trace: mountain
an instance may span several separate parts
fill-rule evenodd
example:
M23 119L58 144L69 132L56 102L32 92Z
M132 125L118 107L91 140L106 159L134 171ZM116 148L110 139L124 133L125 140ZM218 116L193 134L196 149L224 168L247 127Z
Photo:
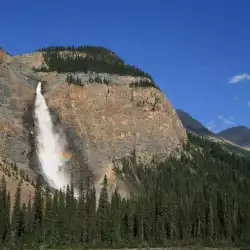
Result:
M180 109L177 109L176 112L186 130L196 133L200 135L213 135L213 133L209 130L201 123L197 120L195 119L190 115L184 111Z
M250 129L244 126L237 126L235 127L229 128L218 133L217 135L218 135L229 141L230 141L240 146L245 147L249 147L250 145Z
M162 247L187 245L192 247L203 246L240 246L249 239L250 211L249 193L250 187L250 153L231 144L211 140L209 135L213 133L206 129L203 125L183 111L177 110L177 114L163 93L157 87L150 75L135 67L127 64L113 52L103 48L86 46L88 47L51 47L28 54L13 56L4 53L0 54L0 97L1 103L0 130L0 178L0 208L1 212L0 235L0 248L27 249L49 248L53 249L78 247L87 248L139 248ZM42 81L42 92L48 105L55 131L64 131L68 144L64 151L72 156L66 172L72 175L74 181L64 189L59 191L43 187L41 182L38 158L36 152L36 131L34 125L34 106L35 92L38 81ZM75 187L80 187L78 195L75 195ZM185 132L182 122L186 128L193 132ZM130 193L129 199L122 198Z
M223 143L224 144L232 143L236 146L239 146L248 149L250 145L250 129L246 127L242 126L239 126L227 129L220 132L216 134L207 129L203 124L194 118L186 112L180 109L177 109L176 112L186 130L190 132L192 132L202 136L207 136L211 140L212 140Z
M127 64L113 52L105 48L92 46L70 47L57 46L45 48L35 52L27 54L12 56L2 51L0 55L0 99L1 103L0 130L0 156L17 163L18 167L27 171L31 169L36 173L40 173L39 162L35 148L36 140L33 114L34 108L35 91L38 81L42 81L42 90L50 111L54 125L56 130L63 130L69 145L65 150L72 155L67 171L73 178L75 182L90 179L95 183L101 182L106 174L112 187L120 186L124 193L129 193L130 189L121 176L119 179L113 170L114 166L120 166L120 159L132 154L136 156L136 160L144 165L149 165L154 160L164 158L172 152L182 149L187 137L186 132L168 100L155 84L151 76L139 68Z

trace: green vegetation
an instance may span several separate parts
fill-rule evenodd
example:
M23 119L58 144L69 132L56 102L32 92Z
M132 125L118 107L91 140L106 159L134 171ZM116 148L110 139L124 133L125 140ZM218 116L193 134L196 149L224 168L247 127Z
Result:
M102 47L88 46L81 46L77 47L71 46L67 47L61 46L53 46L37 50L44 53L44 60L48 67L42 66L41 68L33 69L36 71L43 71L45 72L56 71L60 73L77 72L86 72L106 73L122 75L128 75L132 76L145 77L149 79L147 86L156 87L151 76L142 70L134 66L127 64L113 52Z
M82 80L77 76L75 78L75 76L71 74L67 74L66 81L69 85L72 84L80 86L83 86ZM88 82L91 83L97 83L104 84L108 85L109 84L109 80L108 80L104 78L98 77L100 76L97 76L93 77L89 77L89 78Z
M158 89L160 88L155 85L153 86L151 81L145 80L139 80L141 81L137 81L130 83L130 85L128 86L136 88L141 87L154 87Z
M72 84L80 86L84 86L83 85L80 78L79 77L75 77L71 74L68 74L66 78L66 81L69 85Z
M82 247L93 248L156 247L180 245L193 246L228 246L241 244L250 240L250 201L249 197L250 183L250 158L227 152L217 143L209 141L189 133L189 141L183 154L180 159L170 158L156 167L137 166L132 156L130 163L124 159L122 172L125 178L135 176L142 189L142 195L138 196L132 195L130 199L122 199L116 190L108 202L107 177L104 178L98 204L96 200L96 190L90 186L85 189L80 187L79 198L75 198L73 185L67 186L65 190L56 191L52 196L49 189L44 192L38 179L36 186L35 200L27 205L20 205L20 192L18 188L11 221L10 217L10 201L4 178L1 182L0 201L0 245L15 248L21 247L38 249L40 245L46 248Z
M111 82L109 80L104 78L103 80L101 77L97 76L93 78L91 77L90 76L89 81L90 83L97 82L95 83L105 84L107 85Z
M100 59L104 57L106 60L112 62L117 61L121 63L124 63L124 61L113 52L103 47L93 46L77 46L79 47L71 46L48 46L50 47L40 49L37 51L42 52L59 52L66 51L86 53L90 56L92 56Z

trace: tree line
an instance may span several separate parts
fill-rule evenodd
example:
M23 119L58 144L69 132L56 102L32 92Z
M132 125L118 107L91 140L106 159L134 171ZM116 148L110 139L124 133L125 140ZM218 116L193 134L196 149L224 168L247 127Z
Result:
M78 52L86 53L93 56L98 56L102 55L110 56L110 58L108 59L115 60L116 60L122 63L124 63L125 62L112 51L106 48L99 46L92 46L88 45L84 46L77 46L71 45L73 46L49 46L45 48L38 49L37 51L42 52L59 52L63 51Z
M0 245L18 248L37 248L41 246L46 248L77 247L81 246L94 248L109 247L117 248L146 246L159 247L178 245L226 246L231 245L239 245L250 240L250 205L249 201L250 179L250 159L227 151L218 144L193 135L189 133L189 141L184 152L179 158L171 157L161 163L147 167L138 165L133 157L123 159L121 168L115 169L117 177L130 184L131 190L135 190L128 199L122 198L117 190L112 194L108 193L108 181L105 175L99 196L92 185L78 187L79 191L76 196L74 185L68 185L65 189L52 192L48 187L44 190L38 177L36 184L35 198L26 204L21 204L20 191L20 185L17 190L12 212L10 212L10 196L3 177L1 181L0 202Z
M45 62L47 66L42 66L33 70L46 72L55 71L62 73L85 72L108 73L113 74L134 76L145 77L149 79L147 86L155 87L155 83L150 75L142 70L132 65L127 64L113 52L102 47L88 46L82 46L78 47L70 46L66 47L62 46L53 46L46 48L37 50L43 52ZM71 53L60 53L64 51L68 51ZM87 53L83 57L82 53Z
M84 82L83 84L82 81L80 77L72 75L70 72L66 77L66 81L69 85L73 84L79 86L84 86ZM93 82L97 83L104 84L108 85L110 82L109 80L105 78L101 78L100 76L96 76L94 77L89 77L88 81L86 82L91 83L95 83Z
M67 74L66 78L66 82L70 85L73 84L79 86L83 86L81 79L81 77L80 79L77 75L76 77L71 74Z

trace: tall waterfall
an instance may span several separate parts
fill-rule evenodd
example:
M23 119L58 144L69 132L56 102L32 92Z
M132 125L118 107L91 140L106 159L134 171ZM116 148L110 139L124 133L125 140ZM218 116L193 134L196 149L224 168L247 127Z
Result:
M36 90L35 111L36 134L37 138L37 151L38 157L40 161L42 170L50 185L58 189L69 183L69 178L65 175L64 170L64 158L63 158L66 142L60 134L56 134L53 129L53 125L51 117L44 97L41 92L41 82L39 82Z

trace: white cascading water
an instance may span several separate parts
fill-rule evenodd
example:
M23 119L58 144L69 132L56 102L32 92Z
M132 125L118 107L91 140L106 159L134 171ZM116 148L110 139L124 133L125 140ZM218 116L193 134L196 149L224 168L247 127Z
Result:
M38 157L40 161L43 173L48 180L51 186L57 189L61 188L69 183L69 180L65 174L63 170L64 165L63 158L64 150L66 145L64 140L60 136L53 131L53 125L51 117L44 97L41 92L41 82L39 82L36 90L35 111L35 116L37 139L37 151Z

